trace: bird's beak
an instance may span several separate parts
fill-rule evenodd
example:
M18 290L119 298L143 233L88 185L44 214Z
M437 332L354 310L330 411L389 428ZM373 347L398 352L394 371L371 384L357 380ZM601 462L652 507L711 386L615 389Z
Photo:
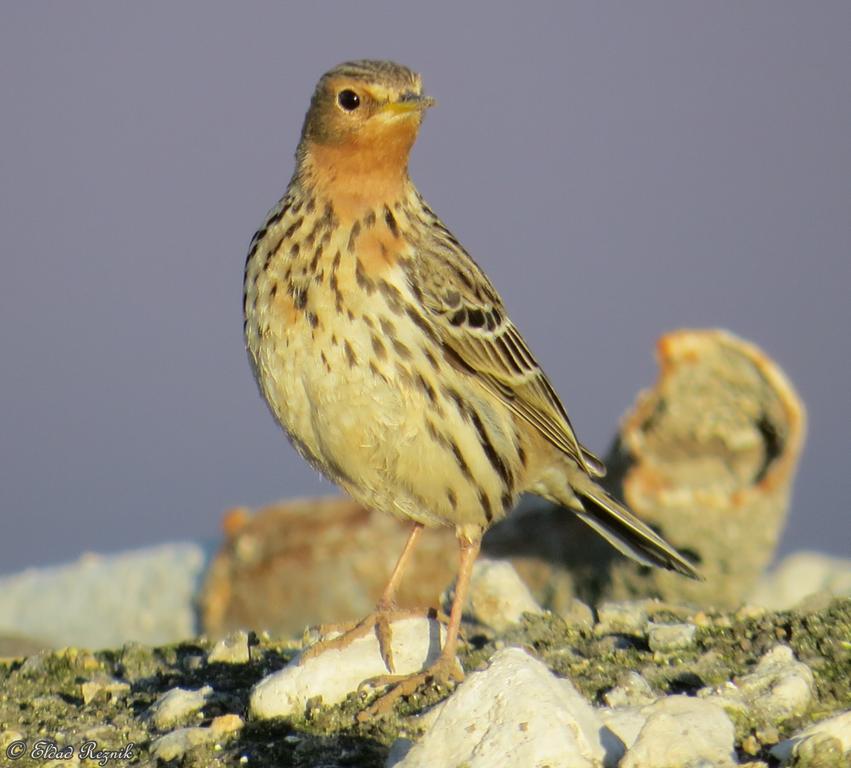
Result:
M437 103L434 98L411 92L407 92L398 99L394 101L389 101L382 108L392 114L401 115L417 112L423 112Z

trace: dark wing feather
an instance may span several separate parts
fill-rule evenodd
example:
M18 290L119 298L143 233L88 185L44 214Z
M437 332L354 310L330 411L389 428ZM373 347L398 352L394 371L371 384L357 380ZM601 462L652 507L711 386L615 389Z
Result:
M605 474L604 464L578 441L565 408L519 332L507 315L499 295L481 270L443 226L433 229L437 234L433 242L416 244L418 248L428 248L428 268L422 268L423 257L410 264L412 286L416 286L440 339L456 364L475 376L480 384L504 402L513 412L533 426L550 442L578 462L589 475L599 477Z

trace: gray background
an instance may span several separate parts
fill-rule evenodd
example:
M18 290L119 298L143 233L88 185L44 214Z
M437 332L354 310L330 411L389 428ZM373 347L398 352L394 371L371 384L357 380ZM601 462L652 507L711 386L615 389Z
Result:
M582 439L603 451L636 391L654 380L653 342L664 331L684 326L723 326L762 345L789 373L810 408L810 435L783 549L807 547L849 555L850 290L851 280L851 6L848 2L455 4L443 3L45 3L29 0L0 9L0 571L171 539L216 537L226 507L332 491L289 447L259 398L246 361L241 334L241 278L248 240L287 183L304 110L318 75L341 60L362 56L394 58L419 70L440 105L430 113L412 159L412 175L429 201L489 273L566 402Z

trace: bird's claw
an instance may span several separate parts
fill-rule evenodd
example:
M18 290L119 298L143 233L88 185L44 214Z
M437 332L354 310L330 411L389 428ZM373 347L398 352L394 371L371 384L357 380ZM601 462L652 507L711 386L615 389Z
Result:
M411 695L426 684L445 685L463 682L464 673L455 657L441 656L433 664L420 672L410 675L382 675L366 679L358 687L358 694L366 688L378 688L386 686L393 686L390 690L382 694L368 707L357 715L358 722L364 722L375 717L379 717L388 713L399 699Z
M423 609L402 609L391 603L379 603L374 612L355 624L346 624L320 625L316 629L320 636L319 640L302 651L298 661L300 665L311 659L316 657L329 650L341 650L349 645L355 640L368 635L371 631L375 631L381 657L387 669L391 674L395 672L395 666L392 647L392 623L397 620L408 618L420 618L424 616L444 624L448 623L448 618L433 608ZM324 640L324 635L331 633L339 633L332 637Z

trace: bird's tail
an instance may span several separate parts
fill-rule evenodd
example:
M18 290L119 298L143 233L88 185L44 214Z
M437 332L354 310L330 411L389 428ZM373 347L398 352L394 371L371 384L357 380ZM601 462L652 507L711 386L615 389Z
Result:
M573 497L567 505L585 522L623 554L644 565L659 567L674 571L699 581L702 577L688 560L589 477L580 471L581 477L573 478L570 487Z

